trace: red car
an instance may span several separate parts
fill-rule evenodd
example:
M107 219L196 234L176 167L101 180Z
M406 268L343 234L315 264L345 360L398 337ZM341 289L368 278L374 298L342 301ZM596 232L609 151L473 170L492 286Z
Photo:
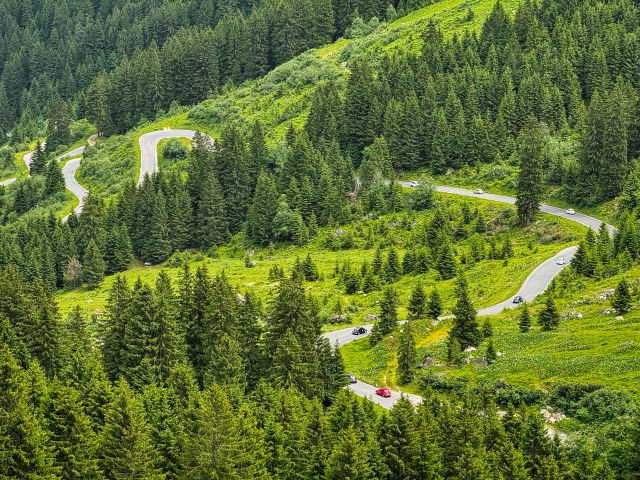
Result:
M391 391L387 388L380 388L375 391L376 394L381 396L387 398L391 397Z

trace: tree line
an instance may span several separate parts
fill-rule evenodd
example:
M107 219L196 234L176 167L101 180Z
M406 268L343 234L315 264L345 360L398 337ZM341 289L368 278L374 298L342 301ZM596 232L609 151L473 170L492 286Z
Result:
M0 6L0 133L15 130L12 139L20 141L40 135L50 103L59 96L69 103L75 118L90 117L102 134L125 132L142 119L152 119L172 102L190 106L219 91L222 85L260 77L276 66L304 51L330 42L342 35L355 18L385 18L389 6L397 8L401 14L430 2L425 1L335 0L294 1L288 0L192 0L181 2L106 1L98 4L87 0L75 0L59 3L36 0L24 3L3 0Z
M468 479L598 479L631 478L639 466L638 450L640 423L632 418L616 439L615 456L595 456L589 447L565 445L550 437L537 410L521 405L499 413L491 390L441 395L427 389L425 402L416 407L403 398L388 413L375 409L371 403L341 388L346 380L339 353L319 337L316 300L306 294L297 277L283 278L265 313L260 301L250 292L239 293L222 274L213 278L202 267L194 273L186 267L175 284L162 272L153 286L138 281L132 286L119 277L112 286L106 310L89 318L77 307L63 323L51 290L38 281L29 284L14 266L0 271L0 409L5 460L0 464L1 475L13 478L28 476L50 479L193 478L253 478Z

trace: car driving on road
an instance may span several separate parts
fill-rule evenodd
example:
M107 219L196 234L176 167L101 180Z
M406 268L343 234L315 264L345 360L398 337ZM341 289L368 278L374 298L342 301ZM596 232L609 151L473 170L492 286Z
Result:
M523 302L524 300L522 296L518 295L514 297L513 302L515 304L519 304Z
M418 187L420 185L419 182L415 181L411 181L410 183L409 181L409 186L412 188Z
M367 332L366 328L362 327L357 327L352 330L352 335L362 335L367 333Z
M562 257L560 257L556 260L556 264L559 265L565 265L567 262L567 260Z
M575 215L576 213L574 209L570 208L566 210L566 213L569 215Z
M375 391L376 394L385 398L387 398L391 397L391 391L387 388L380 388Z
M483 190L478 188L473 191L474 194L483 194L484 192Z
M351 384L357 383L357 379L354 374L349 373L347 375Z

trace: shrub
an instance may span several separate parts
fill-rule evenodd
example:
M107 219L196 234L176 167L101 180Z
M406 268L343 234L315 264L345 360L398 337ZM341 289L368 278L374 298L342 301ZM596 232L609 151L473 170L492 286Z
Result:
M631 399L626 393L605 388L600 388L584 396L576 405L577 409L575 416L579 419L586 422L604 422L632 414L634 411L634 405Z
M163 145L162 153L163 157L168 160L181 160L186 158L188 153L187 149L181 141L177 139L171 139Z

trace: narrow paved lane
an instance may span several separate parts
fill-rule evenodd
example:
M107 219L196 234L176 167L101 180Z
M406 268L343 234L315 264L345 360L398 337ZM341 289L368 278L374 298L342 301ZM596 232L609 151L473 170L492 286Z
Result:
M7 186L13 183L18 179L16 178L11 178L6 180L0 181L0 186Z
M147 133L139 137L140 157L140 170L139 174L138 185L141 185L146 175L151 175L158 171L158 154L157 149L158 143L162 140L170 138L185 138L192 139L196 132L192 130L176 129L166 129Z
M62 169L62 171L65 181L66 188L74 194L78 200L78 205L74 208L74 213L79 214L82 210L84 204L84 200L88 192L88 191L77 182L75 175L82 161L82 157L78 157L70 160L66 163ZM68 216L63 219L66 220Z
M544 292L555 276L559 274L569 263L577 251L577 247L573 246L562 250L552 257L540 264L527 278L517 293L527 301L531 301ZM349 388L358 395L369 398L377 404L385 408L391 408L401 396L401 392L392 391L392 397L385 398L375 394L376 387L358 381L358 383L350 384ZM600 229L601 221L593 217L577 213L573 215L568 214L564 209L543 204L540 209L542 212L567 219L596 230ZM513 205L517 200L512 197L487 193L477 194L470 190L453 187L437 186L436 190L441 193L465 196ZM363 325L367 330L367 334L361 335L352 335L353 327L330 332L324 335L333 345L342 346L353 341L368 336L373 325ZM515 295L498 304L478 310L478 316L496 315L506 309L515 308L519 305L512 303ZM410 398L415 405L421 401L419 396L404 394ZM400 181L401 186L408 188L412 188L411 181ZM617 231L614 226L606 224L611 236ZM557 260L560 256L566 260L564 264L558 265Z

